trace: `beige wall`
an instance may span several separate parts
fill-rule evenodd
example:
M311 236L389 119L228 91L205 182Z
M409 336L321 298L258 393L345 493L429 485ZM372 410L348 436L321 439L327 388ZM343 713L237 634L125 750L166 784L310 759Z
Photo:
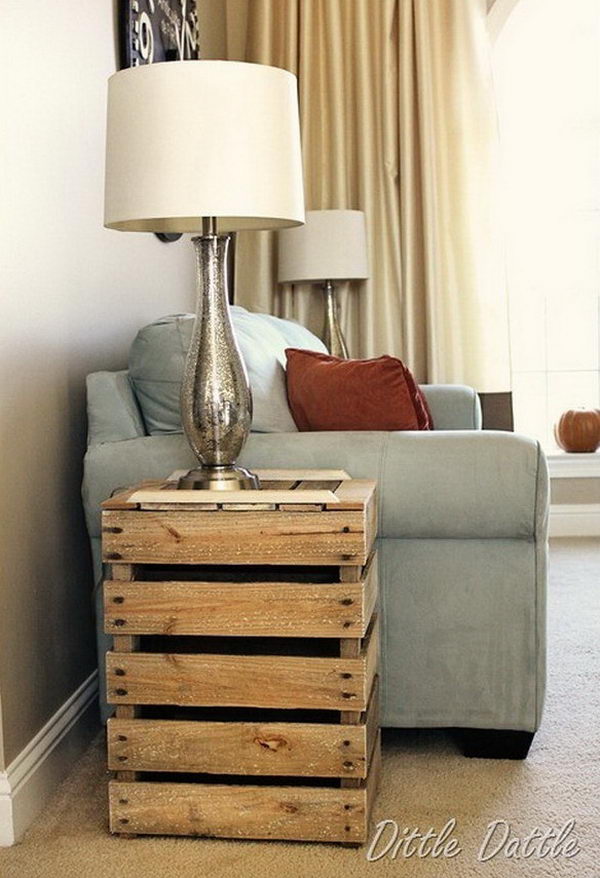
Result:
M112 10L107 0L84 3L60 0L38 5L32 19L30 4L9 0L1 5L0 52L4 73L0 101L0 179L2 226L0 242L2 317L0 324L0 458L2 465L0 552L0 684L3 724L0 740L0 767L13 759L95 666L89 557L79 498L81 460L85 445L84 377L90 370L123 367L135 329L162 314L191 308L193 301L193 260L187 240L165 245L152 236L105 231L102 227L103 153L106 79L115 68Z

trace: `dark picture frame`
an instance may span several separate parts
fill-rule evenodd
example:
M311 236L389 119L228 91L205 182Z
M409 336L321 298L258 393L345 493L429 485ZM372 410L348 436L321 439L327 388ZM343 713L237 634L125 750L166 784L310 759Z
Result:
M119 69L151 63L175 60L193 60L199 58L198 26L197 4L196 0L117 0L117 17L119 60Z

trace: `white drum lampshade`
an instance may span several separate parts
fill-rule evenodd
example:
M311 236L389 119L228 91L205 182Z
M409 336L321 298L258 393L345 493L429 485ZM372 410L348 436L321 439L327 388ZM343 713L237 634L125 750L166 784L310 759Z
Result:
M201 231L203 217L218 217L218 233L241 229L276 229L304 222L303 184L296 77L287 71L264 65L222 61L182 61L158 63L122 70L109 79L105 191L105 227L121 230L176 233Z
M361 210L316 210L306 212L305 225L300 228L283 230L279 235L278 279L280 283L312 282L368 278L368 266L365 215Z

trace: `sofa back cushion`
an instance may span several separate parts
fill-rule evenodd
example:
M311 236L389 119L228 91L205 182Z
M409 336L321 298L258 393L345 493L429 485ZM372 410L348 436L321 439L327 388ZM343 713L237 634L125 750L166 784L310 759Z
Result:
M293 432L297 429L287 403L285 379L285 349L291 346L322 352L327 350L320 340L301 325L269 315L256 314L234 305L231 310L235 334L247 369L253 396L253 432ZM181 314L161 318L140 330L131 347L129 361L129 374L132 381L148 433L155 435L182 432L179 397L185 359L190 342L195 315Z

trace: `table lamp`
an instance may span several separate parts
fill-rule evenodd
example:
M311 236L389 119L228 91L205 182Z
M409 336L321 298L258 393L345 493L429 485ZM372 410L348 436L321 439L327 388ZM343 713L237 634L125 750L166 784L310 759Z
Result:
M181 397L182 427L200 465L181 479L178 487L188 489L236 490L259 487L257 476L235 464L252 426L252 400L247 375L234 335L228 306L227 258L229 231L245 229L276 229L304 222L303 186L296 77L287 71L264 65L223 61L188 60L139 66L118 72L109 79L105 189L105 226L116 230L173 233L200 232L192 240L196 255L198 296L196 320L184 370Z
M346 343L339 325L337 299L333 280L363 280L368 278L368 266L365 217L363 212L355 210L316 210L306 212L306 223L301 228L284 230L279 233L278 279L279 283L321 283L325 296L325 313L323 340L329 352L335 356L347 358L348 354Z

